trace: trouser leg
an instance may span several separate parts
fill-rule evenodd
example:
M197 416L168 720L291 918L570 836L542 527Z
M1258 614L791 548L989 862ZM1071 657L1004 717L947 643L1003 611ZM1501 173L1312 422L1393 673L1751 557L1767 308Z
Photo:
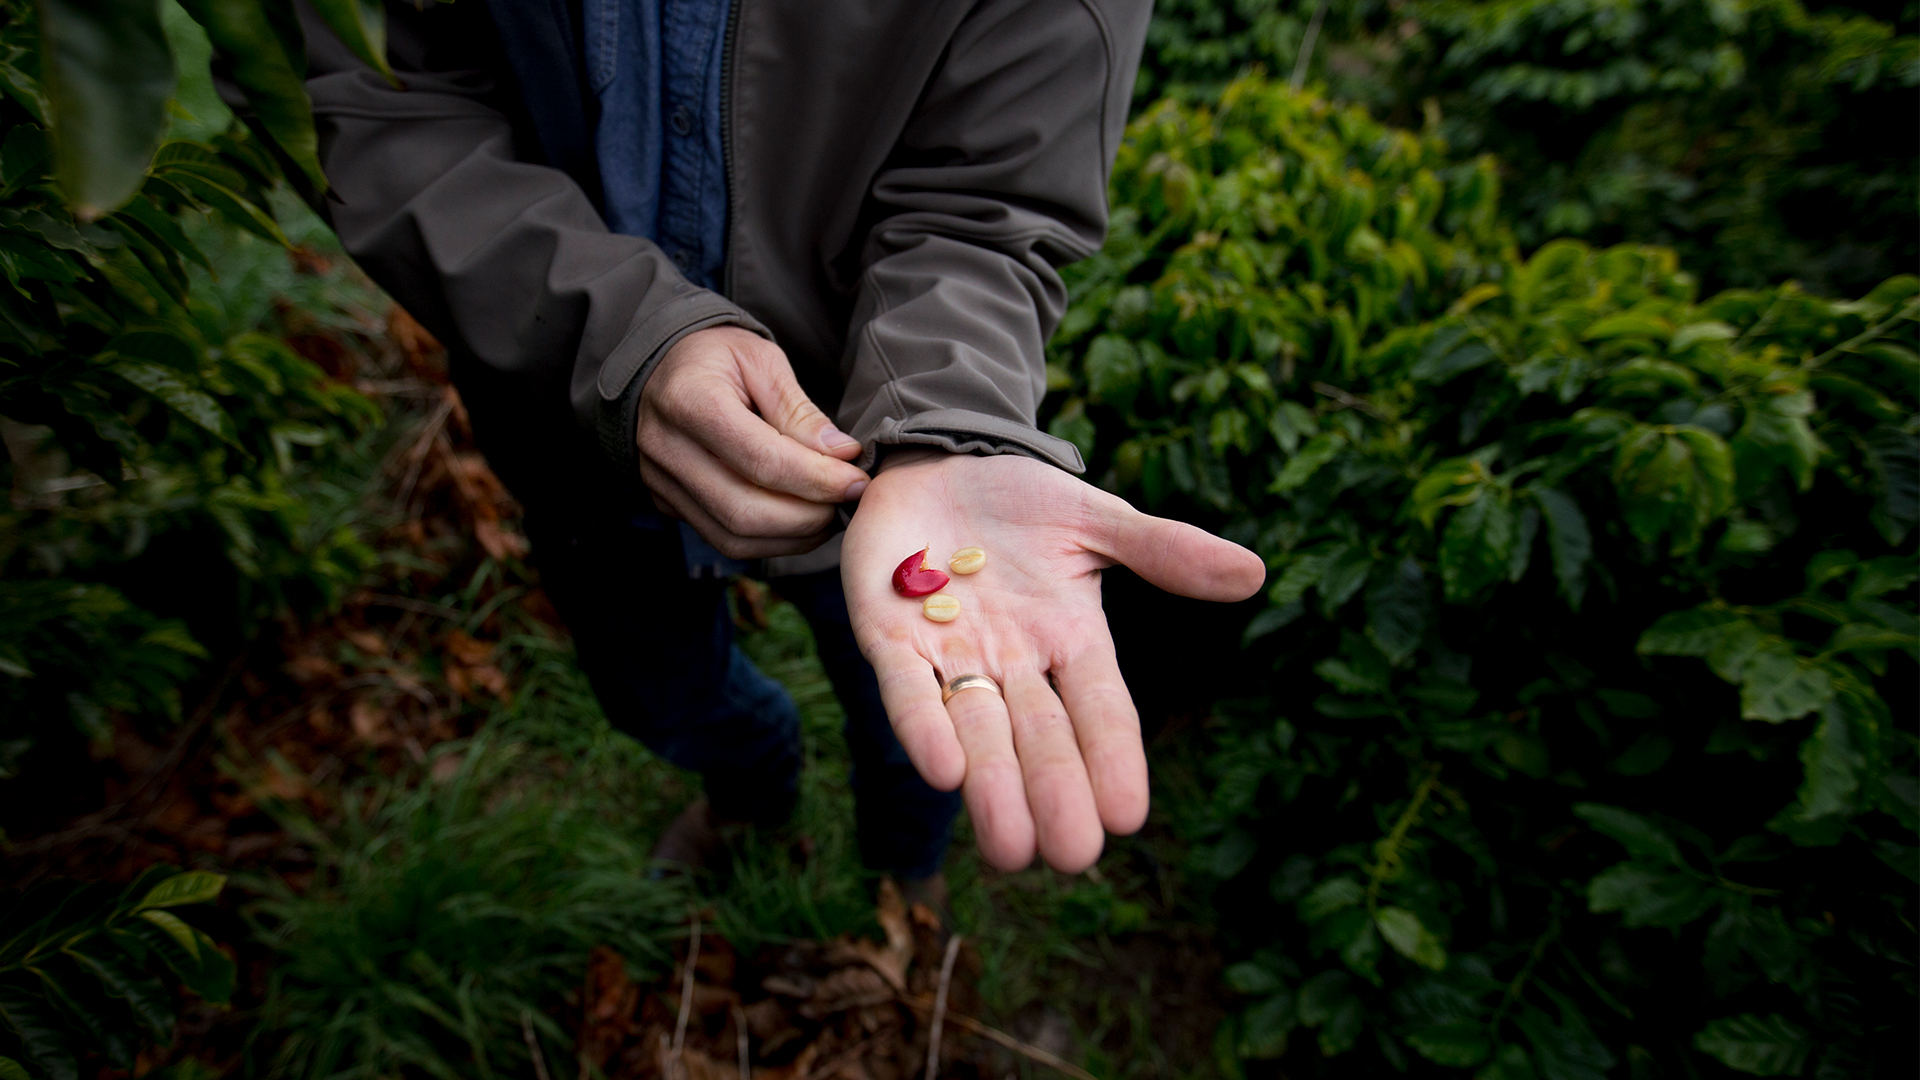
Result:
M645 513L609 513L566 518L529 515L528 528L546 587L575 637L578 659L611 723L677 766L701 773L715 813L726 818L773 824L789 815L796 797L801 754L798 712L782 686L759 671L735 644L724 579L689 579L676 524Z
M941 869L961 800L958 792L939 792L928 785L911 763L888 721L872 668L860 653L852 629L838 569L777 579L773 587L800 610L813 629L818 654L846 714L846 735L853 759L852 785L856 802L856 834L864 865L908 879L926 877Z

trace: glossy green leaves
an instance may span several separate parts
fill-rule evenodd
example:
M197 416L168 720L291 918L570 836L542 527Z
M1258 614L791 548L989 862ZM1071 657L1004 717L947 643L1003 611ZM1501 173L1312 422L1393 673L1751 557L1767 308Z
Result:
M205 30L216 52L230 61L230 77L242 88L260 124L295 165L311 190L323 191L327 185L318 160L318 149L310 104L305 93L304 44L288 0L181 0L182 5Z
M78 217L89 220L122 205L139 186L165 129L166 105L175 81L172 57L161 26L158 0L41 0L40 11L42 81L52 110L48 117L59 181Z
M1670 554L1681 555L1698 548L1708 525L1726 513L1733 503L1735 477L1731 452L1724 440L1710 430L1685 425L1643 427L1622 437L1611 475L1619 493L1623 515L1634 536L1650 546L1666 535Z
M175 1022L173 982L211 1003L224 1004L231 997L236 969L231 958L207 935L174 909L215 901L226 883L223 876L200 871L185 873L164 866L151 868L126 887L51 881L23 891L0 892L0 921L9 931L0 948L0 1027L18 1040L23 1060L0 1059L0 1075L75 1077L84 1054L99 1053L115 1068L133 1069L141 1038L164 1042L172 1037Z

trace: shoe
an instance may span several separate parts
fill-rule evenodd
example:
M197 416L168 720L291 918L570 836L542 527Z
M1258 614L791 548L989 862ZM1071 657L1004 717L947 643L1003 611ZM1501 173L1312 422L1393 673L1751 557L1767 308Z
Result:
M708 799L703 795L687 806L668 826L658 839L650 855L649 878L658 880L677 875L689 875L713 878L725 877L731 865L731 841L744 831L749 823L717 817Z
M936 873L924 878L900 879L897 883L902 899L910 911L916 907L923 907L939 920L939 939L942 944L953 931L954 919L950 904L950 892L943 872Z

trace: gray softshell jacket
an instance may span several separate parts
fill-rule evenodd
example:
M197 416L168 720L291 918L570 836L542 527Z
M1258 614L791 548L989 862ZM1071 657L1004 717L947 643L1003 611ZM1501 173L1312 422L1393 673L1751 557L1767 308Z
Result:
M592 161L548 163L483 0L437 5L389 4L389 54L401 88L363 67L307 12L311 96L330 185L324 212L358 264L446 344L487 455L524 500L583 462L634 481L636 402L652 367L677 339L699 328L732 323L766 334L786 351L805 389L865 449L864 468L882 445L926 444L957 452L1027 454L1079 472L1077 449L1036 429L1036 410L1045 391L1044 345L1066 306L1058 267L1096 252L1105 234L1107 176L1122 132L1150 11L1150 0L733 0L726 47L723 134L730 184L727 269L720 294L691 285L650 240L609 233L596 207ZM562 88L592 108L592 85Z

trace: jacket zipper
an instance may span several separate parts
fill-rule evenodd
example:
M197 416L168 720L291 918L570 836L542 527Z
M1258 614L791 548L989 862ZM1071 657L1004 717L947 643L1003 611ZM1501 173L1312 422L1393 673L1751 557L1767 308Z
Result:
M732 134L731 107L735 77L735 46L741 9L746 0L728 0L729 11L723 38L723 76L720 94L721 131L723 162L723 177L726 187L727 220L723 232L727 239L726 253L723 261L722 292L729 300L734 297L735 244L732 239L737 219L737 201Z

